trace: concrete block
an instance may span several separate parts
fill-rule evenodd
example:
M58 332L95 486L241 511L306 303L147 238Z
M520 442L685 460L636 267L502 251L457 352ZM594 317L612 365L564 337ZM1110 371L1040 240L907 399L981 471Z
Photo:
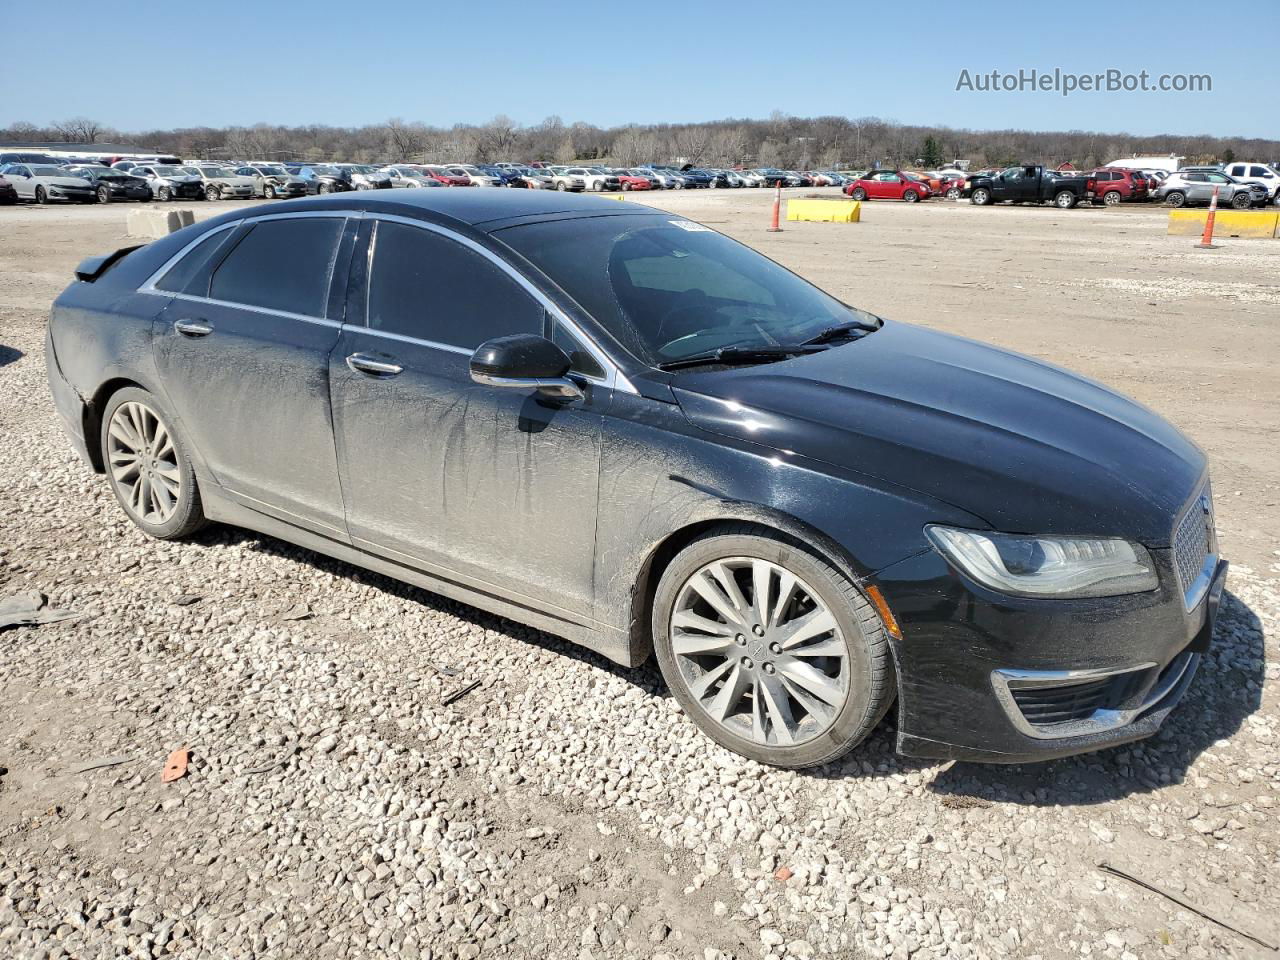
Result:
M139 237L153 239L160 238L194 223L194 213L191 209L173 210L158 210L138 208L129 211L127 218L127 234L132 237Z
M786 200L787 210L786 220L793 221L833 222L849 223L860 222L861 201L831 198L796 198Z
M1253 238L1274 238L1280 235L1280 211L1243 211L1231 209L1219 209L1216 214L1214 235L1218 237ZM1201 236L1208 216L1207 209L1188 210L1184 209L1170 210L1167 234L1181 236Z

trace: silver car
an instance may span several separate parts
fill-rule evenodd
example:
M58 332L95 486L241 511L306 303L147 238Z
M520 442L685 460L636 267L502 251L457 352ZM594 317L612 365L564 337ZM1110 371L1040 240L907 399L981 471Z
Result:
M1216 186L1220 205L1229 205L1236 209L1246 209L1257 203L1257 193L1251 184L1241 182L1217 170L1204 170L1184 169L1171 174L1155 191L1155 199L1173 207L1197 204L1208 204L1211 200ZM1261 194L1265 202L1265 189Z
M382 172L386 173L390 177L392 188L427 188L444 186L440 182L417 168L406 165L394 165L384 168Z
M12 183L20 199L34 200L38 204L53 202L97 202L93 185L85 179L71 175L61 166L38 164L13 163L0 168L0 172Z
M346 172L349 176L353 187L357 190L363 190L392 188L391 176L372 165L341 163L333 165L338 169Z
M132 175L146 179L152 191L153 197L160 201L179 200L205 200L205 188L203 179L198 175L186 172L183 167L159 164L149 165L135 165L127 171ZM116 169L122 169L117 165Z
M234 199L252 199L255 195L255 183L252 178L238 175L229 168L211 164L182 166L180 169L189 174L200 177L204 182L205 199L209 200Z
M285 198L308 195L308 185L304 179L288 172L282 165L265 164L250 164L239 167L234 171L236 175L254 180L254 196L270 200L281 197Z

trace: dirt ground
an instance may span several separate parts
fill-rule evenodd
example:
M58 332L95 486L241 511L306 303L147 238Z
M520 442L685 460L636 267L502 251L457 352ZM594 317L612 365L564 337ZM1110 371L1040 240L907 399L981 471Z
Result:
M629 673L535 632L255 535L215 530L191 544L154 544L127 525L102 481L72 457L44 389L43 329L50 305L80 259L124 245L125 206L0 208L0 595L34 587L85 620L0 633L0 957L566 956L571 957L1114 957L1274 957L1280 844L1276 625L1280 603L1280 241L1220 239L1220 249L1200 252L1189 237L1168 237L1160 208L978 208L965 203L866 203L861 224L787 223L769 234L769 190L662 193L633 199L682 213L752 245L847 301L887 317L962 334L1058 363L1127 393L1173 421L1211 458L1220 544L1234 566L1216 648L1166 730L1143 746L1013 769L912 762L893 756L887 724L853 755L815 773L774 772L728 754L692 730L650 666ZM1139 866L1222 923L1096 869L1102 860ZM165 753L186 741L196 751L191 775L170 790L155 779ZM440 698L474 677L482 687L451 707ZM78 762L111 755L127 762L71 774ZM192 204L199 218L243 204Z

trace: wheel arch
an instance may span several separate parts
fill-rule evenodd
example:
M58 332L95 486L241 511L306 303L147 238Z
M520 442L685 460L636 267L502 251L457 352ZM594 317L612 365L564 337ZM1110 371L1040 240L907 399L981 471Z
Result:
M810 524L780 510L750 503L725 501L716 505L715 509L678 527L650 546L640 562L634 581L631 597L629 642L632 663L637 665L648 659L652 652L652 609L658 583L667 567L680 552L701 535L718 527L741 523L751 523L792 540L799 546L816 551L839 570L859 590L869 571L861 570L850 554L835 540Z

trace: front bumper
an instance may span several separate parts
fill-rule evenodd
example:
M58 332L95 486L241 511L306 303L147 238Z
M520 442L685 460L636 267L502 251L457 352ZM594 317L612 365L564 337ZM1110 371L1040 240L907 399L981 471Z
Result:
M899 679L898 750L906 756L1006 763L1053 759L1130 742L1153 735L1190 686L1202 654L1208 651L1228 564L1218 559L1203 598L1187 612L1173 570L1170 550L1151 551L1160 569L1161 587L1153 592L1117 597L1058 601L1021 599L994 594L959 577L934 550L881 570L876 581L901 627L902 638L892 640Z

